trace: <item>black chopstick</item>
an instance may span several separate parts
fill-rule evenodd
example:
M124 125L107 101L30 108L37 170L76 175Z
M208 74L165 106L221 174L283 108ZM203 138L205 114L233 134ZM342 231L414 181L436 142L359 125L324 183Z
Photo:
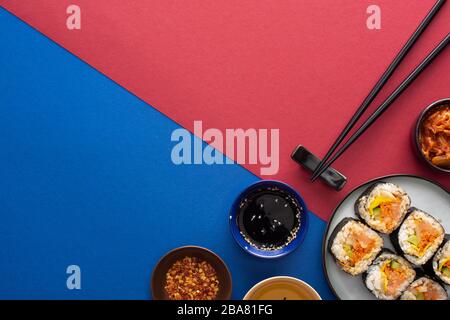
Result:
M361 126L335 154L312 178L313 181L317 179L339 156L367 130L393 103L414 81L450 43L450 34L448 34L442 42L427 56L399 86L377 109Z
M311 179L313 181L319 172L334 152L364 113L384 86L401 63L422 34L442 7L447 0L438 0L431 10L398 54L379 80L352 117L319 164L314 170Z

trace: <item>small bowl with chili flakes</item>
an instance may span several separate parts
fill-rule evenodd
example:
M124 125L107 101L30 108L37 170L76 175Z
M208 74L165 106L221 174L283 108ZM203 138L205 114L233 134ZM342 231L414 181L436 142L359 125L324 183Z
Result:
M422 160L432 168L441 172L450 173L450 99L444 99L436 102L427 107L420 115L415 126L414 134L415 146Z
M151 282L151 290L153 299L158 300L230 300L232 289L232 284L231 275L223 260L217 255L208 249L196 246L185 246L173 250L163 256L156 266L153 272Z

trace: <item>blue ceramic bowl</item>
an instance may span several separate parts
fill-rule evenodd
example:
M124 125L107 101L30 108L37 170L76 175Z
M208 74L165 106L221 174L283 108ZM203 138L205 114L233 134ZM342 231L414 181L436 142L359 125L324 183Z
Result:
M229 218L230 228L233 237L239 246L248 253L257 257L264 258L278 258L286 255L294 251L303 241L307 232L308 226L308 211L305 203L303 199L293 188L286 184L279 181L269 180L261 180L251 185L242 192L236 199L232 205ZM249 194L260 189L265 189L269 187L276 187L290 194L298 203L301 209L300 220L300 227L298 231L297 237L281 249L270 251L258 249L245 240L239 229L238 222L239 205L244 198Z

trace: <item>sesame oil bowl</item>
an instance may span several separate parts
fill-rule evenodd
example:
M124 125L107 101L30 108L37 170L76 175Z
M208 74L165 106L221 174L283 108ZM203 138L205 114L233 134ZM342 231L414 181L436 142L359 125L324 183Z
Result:
M320 296L315 289L305 282L297 278L286 276L276 276L264 280L258 283L251 288L244 297L243 300L322 300Z

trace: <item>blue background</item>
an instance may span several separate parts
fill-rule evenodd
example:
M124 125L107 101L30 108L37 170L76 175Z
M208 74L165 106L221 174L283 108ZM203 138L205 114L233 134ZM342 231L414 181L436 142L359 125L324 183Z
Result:
M174 165L169 157L174 143L170 141L171 132L180 127L153 108L4 10L0 9L0 293L0 298L55 299L150 299L149 285L152 269L161 256L174 247L192 244L206 247L218 253L229 266L233 279L233 298L241 299L249 288L262 279L276 275L291 275L307 281L326 299L333 298L323 275L321 259L321 244L325 223L310 213L310 227L305 241L296 252L278 260L265 261L246 254L234 242L228 229L228 210L238 193L259 178L237 165ZM81 266L81 290L68 290L66 286L66 267L73 264Z

